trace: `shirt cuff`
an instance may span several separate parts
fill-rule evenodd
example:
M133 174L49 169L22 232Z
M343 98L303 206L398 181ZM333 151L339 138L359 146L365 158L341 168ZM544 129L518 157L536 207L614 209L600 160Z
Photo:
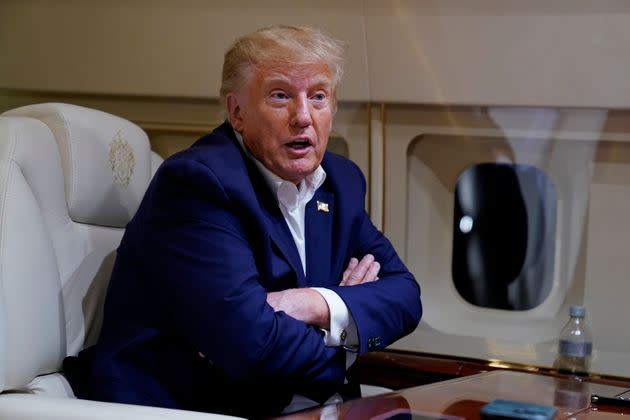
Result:
M353 365L357 358L358 352L356 351L347 351L346 354L346 370L347 370ZM347 378L345 382L347 383Z
M322 330L324 333L324 345L333 347L338 346L342 346L349 351L358 351L358 335L355 322L344 301L340 298L338 294L331 290L326 288L314 287L312 289L320 293L327 303L330 314L330 330Z

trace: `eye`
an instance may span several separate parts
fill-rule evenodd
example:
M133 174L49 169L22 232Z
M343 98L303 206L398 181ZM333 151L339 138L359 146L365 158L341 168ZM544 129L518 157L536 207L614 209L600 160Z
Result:
M311 97L312 100L319 101L324 101L327 99L327 95L325 93L321 92L319 93L317 93L312 96Z
M312 105L315 109L323 109L327 107L329 102L329 95L324 91L318 91L309 97L309 100Z
M283 91L272 91L270 95L270 98L273 100L280 101L284 101L288 99L289 98L287 94Z

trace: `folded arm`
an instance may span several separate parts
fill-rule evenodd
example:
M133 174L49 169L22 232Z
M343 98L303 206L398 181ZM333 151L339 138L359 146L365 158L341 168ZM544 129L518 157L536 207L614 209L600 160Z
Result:
M144 234L143 251L155 256L152 273L156 280L156 289L161 291L159 297L167 317L182 334L209 360L235 378L256 382L270 380L292 384L307 384L342 383L345 371L345 354L341 349L324 346L320 330L283 312L278 312L267 302L268 294L261 282L250 238L238 214L238 208L229 198L212 172L203 165L189 162L184 166L171 162L172 167L163 167L152 193L146 198L154 201L154 212ZM259 249L271 249L271 244L258 244Z
M297 288L268 293L267 298L267 302L273 307L275 311L283 311L289 315L310 325L313 325L326 330L330 330L331 315L327 301L319 292L312 288ZM353 256L342 276L340 286L353 286L378 280L378 274L380 269L380 265L370 253L359 260Z
M359 342L358 350L360 354L369 351L383 348L414 330L420 321L422 310L419 285L400 259L388 239L383 236L372 224L367 214L364 214L356 236L356 255L364 255L371 254L380 264L380 269L377 281L365 282L349 287L339 286L330 288L344 300L357 326Z

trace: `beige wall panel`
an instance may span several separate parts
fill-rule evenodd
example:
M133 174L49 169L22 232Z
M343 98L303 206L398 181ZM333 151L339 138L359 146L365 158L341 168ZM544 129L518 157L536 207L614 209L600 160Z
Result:
M401 0L395 1L365 0L370 90L372 101L416 103L577 106L602 107L630 107L630 83L627 70L630 66L630 3L621 1L563 0L551 2L544 0L480 0L472 1L450 0Z
M317 2L280 0L265 2L237 0L210 1L194 0L171 1L165 0L93 1L51 0L3 0L0 4L0 87L16 89L197 97L218 97L223 52L236 37L259 27L276 23L313 25L324 29L349 43L349 70L340 91L340 98L347 100L366 100L368 96L365 43L362 2L358 0L340 2L327 0Z
M363 104L341 103L335 116L333 124L333 136L338 137L340 141L343 141L347 147L347 157L354 161L359 166L369 184L371 174L369 164L369 132L368 111L367 106ZM338 152L343 152L343 150L338 150Z

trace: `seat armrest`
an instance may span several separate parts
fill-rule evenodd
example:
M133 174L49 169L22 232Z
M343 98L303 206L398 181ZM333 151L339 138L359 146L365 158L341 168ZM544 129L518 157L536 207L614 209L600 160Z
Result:
M0 419L43 420L152 420L160 419L167 420L206 420L235 419L236 417L207 413L124 404L100 402L68 398L56 398L46 397L30 394L1 394L0 399Z

